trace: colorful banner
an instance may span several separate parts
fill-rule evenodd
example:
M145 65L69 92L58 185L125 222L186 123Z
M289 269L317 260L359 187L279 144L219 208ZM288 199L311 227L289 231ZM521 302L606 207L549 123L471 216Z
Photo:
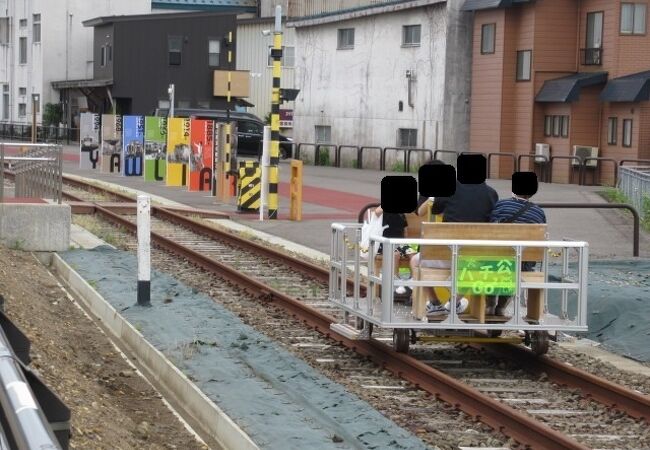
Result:
M168 119L167 161L166 186L187 186L187 171L191 153L190 144L190 119L186 118L172 118Z
M144 177L145 181L164 181L166 173L166 159L167 137L167 117L145 117L145 133L144 150L145 154L144 173Z
M123 121L123 174L126 176L142 176L143 172L144 152L143 153L144 141L144 116L124 116Z
M102 134L102 145L101 172L106 173L121 173L122 150L122 116L118 115L102 115L102 124L101 128Z
M93 113L85 112L80 114L80 169L99 169L99 158L100 154L99 150L100 142L100 116Z
M191 151L189 167L189 191L211 191L212 167L213 141L213 136L214 122L210 120L205 120L191 119Z

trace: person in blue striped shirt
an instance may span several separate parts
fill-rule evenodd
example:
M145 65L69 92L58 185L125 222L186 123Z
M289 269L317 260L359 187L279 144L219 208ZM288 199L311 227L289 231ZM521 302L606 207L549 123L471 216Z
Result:
M546 223L546 217L542 208L530 201L531 195L518 195L513 193L511 198L498 201L493 208L490 218L490 222L503 223L538 224L542 224ZM502 297L488 296L486 314L491 315L504 316L508 305L513 297ZM523 261L521 271L533 271L537 263L528 261Z

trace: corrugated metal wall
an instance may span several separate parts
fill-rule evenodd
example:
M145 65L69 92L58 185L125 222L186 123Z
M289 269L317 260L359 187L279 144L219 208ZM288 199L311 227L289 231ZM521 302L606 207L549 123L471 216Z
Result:
M251 74L250 95L248 101L256 106L248 110L262 119L271 111L272 69L268 64L268 49L272 44L272 36L262 36L262 30L273 29L273 23L239 23L237 29L236 52L237 56L236 65L238 70L249 70ZM294 88L294 68L283 68L281 83L282 88ZM291 46L295 48L295 28L283 28L283 42L285 46ZM289 102L282 105L282 109L293 109L293 102Z
M283 11L283 15L287 15L290 17L295 17L310 16L325 13L351 9L363 6L390 3L397 1L395 0L262 0L260 13L262 17L269 17L274 15L275 6L278 4L282 5ZM288 15L286 12L288 8Z

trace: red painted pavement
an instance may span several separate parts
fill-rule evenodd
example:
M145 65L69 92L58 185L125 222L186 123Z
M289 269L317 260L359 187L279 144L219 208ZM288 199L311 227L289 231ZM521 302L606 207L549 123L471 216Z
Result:
M19 147L9 147L5 148L5 155L17 156L21 155L22 152L21 152ZM79 154L77 154L63 153L63 160L66 161L75 162L79 162L80 158Z
M47 203L46 201L40 198L26 198L20 197L16 198L12 197L12 198L5 197L2 202L3 203L23 203L38 204L42 204Z
M303 186L303 190L302 197L303 203L309 203L341 210L357 213L368 203L374 203L380 200L376 198L328 189L309 186ZM289 197L289 183L281 182L279 185L279 194L284 197Z

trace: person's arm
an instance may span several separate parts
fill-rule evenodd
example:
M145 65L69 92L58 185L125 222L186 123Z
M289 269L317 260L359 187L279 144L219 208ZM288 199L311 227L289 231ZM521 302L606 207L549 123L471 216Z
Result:
M421 203L416 212L417 216L422 216L426 214L428 212L429 206L433 201L433 198L429 197L425 201Z
M433 203L431 212L433 213L431 214L439 214L443 213L449 201L449 197L436 197L434 202Z

